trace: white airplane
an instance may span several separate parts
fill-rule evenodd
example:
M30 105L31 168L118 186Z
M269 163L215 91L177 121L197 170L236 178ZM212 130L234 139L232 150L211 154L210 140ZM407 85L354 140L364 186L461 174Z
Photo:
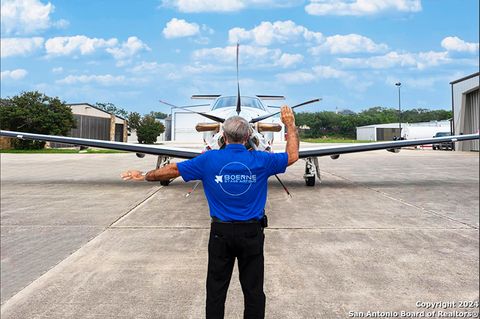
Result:
M0 130L0 136L24 139L72 144L84 147L93 147L134 152L141 158L146 154L158 156L156 168L160 168L170 163L171 158L192 159L203 152L224 147L222 123L228 118L234 115L242 116L251 124L250 137L246 145L247 149L272 152L273 133L282 131L281 124L271 121L271 118L281 112L271 113L261 100L279 100L285 98L281 96L258 95L254 97L241 96L238 78L238 43L237 46L237 96L207 95L193 95L192 99L214 99L209 112L196 112L187 107L179 107L185 110L202 116L212 121L196 124L196 130L203 133L204 145L204 150L196 150L159 145L148 145L69 137ZM299 150L299 157L305 160L305 171L304 178L307 186L315 186L315 176L320 180L320 170L317 157L329 156L333 159L337 159L343 154L370 151L384 149L391 152L398 153L402 147L480 139L480 133L470 134L425 139L392 141L350 145L313 147ZM291 107L293 108L320 101L320 99L314 99ZM166 186L170 181L160 182Z

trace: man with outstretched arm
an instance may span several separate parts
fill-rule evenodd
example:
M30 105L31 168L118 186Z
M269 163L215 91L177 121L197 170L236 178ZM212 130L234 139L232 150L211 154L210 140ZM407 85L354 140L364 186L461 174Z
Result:
M264 210L267 194L267 182L269 176L285 172L286 167L298 161L299 141L293 111L287 106L282 106L281 111L281 119L287 130L286 152L282 153L270 153L262 151L248 151L245 146L250 136L250 124L240 116L229 117L223 124L223 132L226 145L224 149L208 151L190 160L170 164L145 174L139 171L131 170L122 174L123 180L137 180L157 181L168 180L181 176L186 182L192 180L202 180L212 222L208 247L208 260L206 314L206 318L223 318L226 296L235 260L238 259L239 276L244 298L244 318L265 318L265 295L263 290L264 274L264 258L263 254L264 240L264 228L268 226Z

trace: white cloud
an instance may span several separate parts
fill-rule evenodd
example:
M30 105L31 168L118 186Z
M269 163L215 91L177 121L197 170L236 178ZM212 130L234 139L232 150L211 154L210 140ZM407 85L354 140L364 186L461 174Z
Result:
M200 26L195 23L190 23L182 19L173 18L168 22L163 30L163 34L165 38L169 39L174 38L194 36L200 33Z
M24 78L28 73L26 70L22 69L16 69L14 70L10 70L2 71L1 74L1 80L9 80L7 79L15 80L19 80Z
M312 69L317 77L326 79L337 78L348 78L349 74L347 72L333 68L329 66L314 66Z
M332 67L328 66L316 65L310 70L297 71L278 74L276 78L288 84L299 84L308 83L316 81L320 79L340 79L344 81L350 81L354 79L350 74L344 71L336 69Z
M4 58L12 56L22 55L24 56L30 54L36 50L42 47L44 39L40 37L35 37L31 38L1 38L0 44L1 52L1 57Z
M305 7L305 11L309 14L314 15L331 15L354 16L372 15L387 11L414 12L422 11L421 0L310 0L310 4Z
M319 32L314 32L309 30L305 27L297 24L290 20L285 21L279 21L273 22L264 21L254 28L250 30L247 30L243 28L234 28L229 30L229 41L232 43L249 41L259 45L267 46L273 43L285 43L295 41L314 41L318 42L322 40L322 34Z
M67 85L80 83L81 84L95 83L101 85L108 86L118 84L125 84L126 80L125 76L115 76L108 74L104 75L70 75L60 80L56 81L56 83L61 84L67 84Z
M211 35L215 33L215 31L211 28L204 24L202 24L201 28L203 32L207 33Z
M63 19L53 23L50 19L50 15L54 10L54 6L49 2L45 4L38 0L2 0L1 5L1 22L2 34L14 34L21 35L30 34L42 31L54 26L55 27L65 27L69 22Z
M169 7L173 7L182 12L192 13L197 12L222 12L237 11L243 9L245 6L245 1L241 0L193 0L195 1L187 0L164 0L162 5Z
M277 7L287 7L298 4L303 3L303 0L162 0L162 7L170 7L182 12L187 13L210 12L232 12L241 10L245 8L258 7L268 8Z
M118 39L112 38L107 40L99 38L90 38L83 35L76 35L78 36L62 37L56 37L46 40L45 47L48 56L66 55L77 54L85 55L94 53L98 49L107 47L113 47L118 44Z
M202 45L206 45L210 43L210 39L207 37L202 37L202 36L197 38L193 41L196 43Z
M56 68L52 68L52 72L55 73L62 73L63 71L63 67L54 67Z
M448 37L444 38L441 42L441 46L447 50L449 51L468 52L474 53L478 51L479 49L479 43L475 43L467 42L455 36L456 37Z
M254 65L260 67L265 67L278 66L286 68L298 63L302 61L304 57L299 54L292 54L284 53L279 49L270 49L266 47L244 45L240 47L240 62L249 65ZM216 63L234 63L236 56L236 46L229 46L225 47L218 47L195 50L192 55L194 60L213 61Z
M61 19L53 23L53 24L56 28L63 29L67 28L70 24L69 20Z
M433 51L414 53L400 53L393 51L381 56L375 56L367 58L338 58L338 61L345 67L358 68L362 68L385 69L399 66L402 67L410 67L420 69L424 69L428 67L449 63L452 61L448 56L448 52L437 52Z
M231 62L235 61L236 53L236 46L229 46L225 47L218 47L201 49L193 51L192 55L195 60L211 60L221 62ZM254 57L268 56L270 50L266 48L258 48L258 50L251 46L245 45L241 47L240 56L244 59L248 59Z
M284 68L288 68L288 67L296 65L302 62L304 57L300 54L296 54L282 53L280 57L276 62L276 65L280 66Z
M301 25L297 25L294 21L286 20L288 21L277 21L273 22L264 21L252 29L248 30L237 27L229 30L229 43L245 42L263 46L268 46L277 43L290 43L313 42L318 45L313 47L308 51L316 56L321 52L326 51L334 54L341 53L346 53L369 52L369 53L386 51L389 47L385 44L378 44L369 38L358 34L336 35L330 36L325 38L322 33L312 31Z
M299 84L312 82L316 79L315 75L311 72L299 71L293 71L295 72L282 73L277 75L277 79L287 84Z
M459 78L457 77L453 77L445 75L438 76L432 76L412 77L408 77L402 76L401 78L402 86L408 86L409 88L422 89L429 89L433 88L438 84L444 84L450 82L454 78ZM394 83L398 82L399 78L391 76L387 76L385 80L385 84L389 86L393 87Z
M150 62L142 61L133 67L127 70L130 72L143 75L146 74L153 74L160 73L171 72L175 69L175 65L170 63L166 63L160 64L156 62Z
M189 65L182 68L183 72L186 74L199 74L214 73L218 73L223 72L229 70L233 70L233 66L231 67L220 66L218 65L212 64L196 63L192 64L194 65Z
M327 51L333 54L344 53L351 53L366 52L370 53L387 51L388 47L386 44L378 44L369 38L361 35L355 34L350 34L346 35L338 35L330 36L325 39L325 42L318 46L314 47L308 51L314 55L317 55L324 51Z
M149 51L150 49L146 44L136 37L132 36L127 39L127 41L122 43L120 47L107 48L106 51L111 54L117 60L125 60L130 58L134 56L139 52L144 50Z
M162 6L174 8L179 11L188 13L201 12L230 12L242 10L242 9L255 7L262 8L284 8L303 3L305 0L162 0Z
M193 77L191 76L199 75L203 78L207 74L219 73L227 71L234 72L234 65L227 66L209 63L199 62L197 61L190 65L185 65L183 66L170 63L163 63L143 61L128 69L128 71L138 76L142 75L142 78L148 81L151 81L155 79L161 79L176 80L188 78L190 81Z

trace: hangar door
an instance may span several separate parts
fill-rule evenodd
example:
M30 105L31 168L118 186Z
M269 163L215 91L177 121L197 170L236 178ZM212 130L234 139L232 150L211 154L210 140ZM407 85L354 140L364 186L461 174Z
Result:
M479 89L477 89L467 94L466 93L465 106L464 126L463 133L466 134L477 133L479 130L480 105L480 101ZM473 140L475 141L464 142L462 146L462 150L467 151L479 151L479 140Z
M110 119L106 118L95 117L83 115L74 114L75 123L76 127L71 130L68 136L72 137L93 139L104 140L110 140ZM50 145L53 148L72 147L75 145L61 143L57 143L51 142Z
M120 142L124 142L123 139L124 138L123 134L124 128L124 124L117 124L119 123L115 124L115 134L114 141Z
M195 142L201 143L203 137L202 133L197 132L195 128L196 124L210 121L199 115L190 113L182 112L175 112L172 125L173 133L172 139L176 141Z
M394 140L395 135L397 137L401 136L400 133L400 128L376 128L377 132L377 141L390 141Z

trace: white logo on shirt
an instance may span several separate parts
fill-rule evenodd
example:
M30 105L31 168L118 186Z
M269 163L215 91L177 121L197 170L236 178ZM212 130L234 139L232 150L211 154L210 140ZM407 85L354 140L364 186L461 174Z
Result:
M244 164L240 162L231 162L222 167L219 173L219 175L215 175L215 181L226 194L233 196L239 196L247 192L250 188L253 183L256 183L257 176L253 174L249 168ZM225 171L229 173L225 174L221 174ZM233 172L236 174L231 174Z

